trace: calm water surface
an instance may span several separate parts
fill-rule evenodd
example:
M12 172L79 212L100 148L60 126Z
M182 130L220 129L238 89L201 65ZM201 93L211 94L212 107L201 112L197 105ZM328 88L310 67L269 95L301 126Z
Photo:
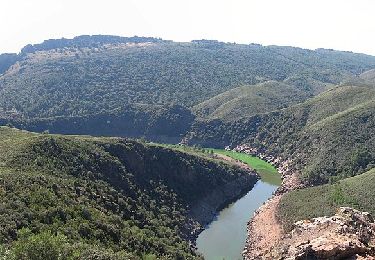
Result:
M220 259L233 260L242 259L241 254L244 248L247 234L247 223L253 215L256 210L266 201L271 197L273 192L277 189L277 185L268 183L264 181L259 180L251 191L250 191L244 196L221 211L216 218L199 236L196 241L198 250L204 256L206 260L215 260Z

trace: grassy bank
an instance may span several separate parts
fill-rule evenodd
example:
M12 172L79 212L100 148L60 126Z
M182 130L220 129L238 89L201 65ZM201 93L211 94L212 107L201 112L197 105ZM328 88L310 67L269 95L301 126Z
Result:
M215 160L213 154L218 154L225 155L234 159L242 162L246 164L251 168L255 170L261 177L262 181L266 182L270 184L279 186L282 180L280 175L275 167L269 163L255 156L249 155L248 154L231 151L229 151L222 149L203 148L199 148L188 146L183 146L168 144L157 144L153 144L153 145L166 147L181 151L197 156L199 156L214 160Z
M211 149L215 153L216 153L228 156L234 159L239 160L242 162L247 164L248 166L257 171L263 181L274 185L280 185L281 183L281 177L274 166L267 162L255 156L250 155L242 153L232 151L228 151L223 149Z

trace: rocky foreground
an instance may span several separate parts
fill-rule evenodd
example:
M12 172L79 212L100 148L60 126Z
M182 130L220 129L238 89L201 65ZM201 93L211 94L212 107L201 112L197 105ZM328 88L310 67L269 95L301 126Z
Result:
M322 217L296 222L293 230L289 233L283 236L273 245L269 245L269 248L257 256L258 259L375 259L375 225L374 220L370 214L366 212L361 212L351 208L343 207L338 210L336 215L329 217Z
M290 160L284 160L273 156L261 154L257 151L252 150L247 146L235 147L242 152L255 154L261 156L277 168L283 179L282 185L278 189L272 198L267 201L264 205L257 210L248 224L248 235L245 248L243 255L244 259L339 259L375 259L375 225L374 220L370 214L366 212L361 212L351 208L340 208L335 216L327 217L322 217L309 220L303 220L295 223L292 231L287 234L276 216L278 206L281 199L287 192L305 187L298 177L300 175L294 170Z

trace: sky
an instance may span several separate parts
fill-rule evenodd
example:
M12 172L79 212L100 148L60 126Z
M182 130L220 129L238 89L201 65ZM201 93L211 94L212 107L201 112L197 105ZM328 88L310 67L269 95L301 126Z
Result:
M232 42L248 44L255 43L266 45L281 45L294 46L311 49L320 48L326 48L364 53L375 55L375 0L369 0L0 0L0 53L11 52L19 52L21 48L27 44L39 43L46 39L61 38L70 38L80 35L104 34L126 36L146 36L159 37L167 40L182 41L190 41L196 39L212 39L227 42Z

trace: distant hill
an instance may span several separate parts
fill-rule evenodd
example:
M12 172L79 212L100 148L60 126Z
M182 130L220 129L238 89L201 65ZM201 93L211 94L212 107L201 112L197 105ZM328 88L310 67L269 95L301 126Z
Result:
M199 104L193 107L193 111L203 119L221 119L227 121L231 121L276 110L287 107L291 105L296 104L305 100L313 95L310 91L305 91L296 86L286 84L283 82L270 81L263 83L251 86L244 86L232 89L218 95Z
M138 107L151 106L147 110L150 115L141 117L142 124L149 125L148 118L154 118L153 111L155 107L177 105L191 109L196 105L197 111L215 101L217 95L233 95L223 93L244 85L257 85L256 90L252 90L243 97L229 102L208 117L232 117L236 112L236 107L245 105L245 116L284 107L326 90L328 86L334 85L351 79L366 71L375 67L375 57L359 54L319 49L315 51L291 47L263 46L255 44L245 45L202 40L185 43L172 42L154 38L105 36L81 36L71 39L48 40L40 44L26 46L18 55L2 55L0 59L0 118L8 120L66 121L70 118L83 118L109 115L109 119L118 112L124 111L128 114L144 113L144 109L139 112ZM265 90L260 100L251 100L262 93L261 84L269 81L284 87L289 86L292 92L288 94L281 91L278 97L271 91ZM116 121L119 125L134 124L130 121ZM290 102L286 102L293 94L297 96ZM143 136L144 132L137 132L137 136ZM118 113L117 118L127 117Z
M375 66L375 57L347 52L319 49L314 51L290 47L233 44L202 40L185 43L177 43L154 38L105 36L80 36L73 39L49 40L44 43L25 47L17 57L17 61L0 77L0 124L12 124L20 128L41 132L47 130L52 133L106 135L141 137L164 142L177 143L185 137L192 143L218 147L246 142L279 155L293 159L297 168L302 170L307 181L317 183L326 182L333 177L341 178L363 172L371 160L356 165L350 162L356 155L368 154L373 159L371 143L374 88L373 73ZM15 55L3 55L3 64L10 64Z
M140 37L136 36L132 37L126 37L107 35L83 35L72 38L74 39L68 39L64 38L60 39L54 39L46 40L42 43L34 45L30 44L21 49L21 55L25 55L36 52L41 51L47 51L55 49L74 48L97 48L106 45L126 43L136 43L154 42L159 42L163 41L160 39L149 37Z
M59 117L27 119L23 118L6 119L0 119L0 124L7 125L10 121L13 126L31 131L40 132L47 131L51 133L70 134L87 134L99 136L115 136L138 137L165 143L179 143L189 129L196 118L188 108L177 105L150 105L134 104L114 111L80 116Z
M337 205L349 205L373 212L371 204L373 171L375 164L375 56L322 49L312 50L290 47L234 44L208 40L199 40L186 43L173 42L154 38L106 36L97 35L46 41L40 44L28 45L18 54L0 54L0 125L9 125L0 129L0 199L6 213L0 216L0 258L8 249L15 254L26 245L33 249L35 244L55 249L62 254L77 254L83 259L140 259L190 259L199 258L189 245L197 232L220 206L254 184L256 178L239 169L201 154L187 153L130 139L87 136L83 135L133 137L170 143L184 142L194 145L213 148L246 144L263 152L288 160L306 186L321 186L291 192L284 196L278 211L280 220L288 229L294 220L313 217L326 212L330 214ZM210 201L214 204L197 209L198 201ZM211 194L222 194L213 202L209 199ZM49 132L59 134L78 134L83 136L50 135ZM40 134L17 130L9 127L34 131Z
M367 80L365 81L375 82L375 69L373 69L368 71L367 71L361 74L360 77L362 79Z
M133 140L114 138L95 138L87 136L63 136L32 133L4 127L0 127L0 203L5 214L0 214L0 256L4 257L4 246L16 255L14 259L31 259L27 256L40 255L43 250L51 258L53 254L66 255L66 259L140 259L144 257L148 259L200 259L189 244L206 221L214 217L213 213L226 202L251 188L258 178L237 167L211 159L154 145L143 144ZM201 202L212 193L216 196L205 204ZM207 216L203 216L207 209L211 210Z

